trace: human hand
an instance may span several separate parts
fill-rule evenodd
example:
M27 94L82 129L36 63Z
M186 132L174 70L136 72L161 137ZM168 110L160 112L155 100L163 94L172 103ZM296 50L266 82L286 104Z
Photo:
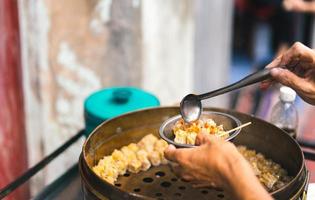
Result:
M297 42L288 50L269 64L266 68L275 68L271 70L271 74L274 80L275 80L286 86L290 87L296 91L302 99L311 104L315 105L315 51L309 48L298 42ZM261 84L261 88L266 88L273 82L269 81L266 81ZM286 68L278 68L281 66L286 66Z
M181 177L186 180L196 183L197 186L210 186L219 187L230 193L233 199L240 199L271 200L272 198L259 182L249 164L232 143L223 140L214 136L206 134L198 134L196 141L196 145L201 145L195 148L177 149L171 145L165 150L165 155L168 160L175 162L179 165L175 167L175 172Z
M203 134L198 134L196 141L196 145L200 145L194 148L190 148L176 149L172 144L165 150L165 155L168 160L178 163L173 169L177 175L179 175L183 180L190 181L198 186L203 185L210 185L214 187L221 187L228 190L228 184L226 179L225 172L229 170L229 164L236 162L240 159L243 159L241 155L238 152L235 146L231 143L223 140L214 136Z
M305 12L306 6L305 2L303 1L305 0L284 0L283 2L283 6L285 10L289 11L304 12Z

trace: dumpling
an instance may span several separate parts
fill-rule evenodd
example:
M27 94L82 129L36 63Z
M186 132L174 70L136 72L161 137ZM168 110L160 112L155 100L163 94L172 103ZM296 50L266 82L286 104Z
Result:
M186 142L187 134L188 133L182 130L179 130L175 132L174 131L175 137L174 141L177 143L181 144L185 144Z
M161 164L167 164L168 162L164 155L164 152L167 147L168 147L168 143L165 141L161 139L159 139L159 140L155 142L154 147L154 151L157 151L159 153L161 161Z
M154 135L150 134L142 138L138 144L138 146L142 149L143 149L149 153L153 151L154 149L154 144L158 139Z
M130 143L127 147L134 152L137 152L139 149L138 145L134 143Z
M134 159L136 158L136 154L126 146L125 146L121 148L121 151L127 160L128 164L132 159Z
M161 158L160 153L156 151L153 151L149 153L148 157L150 161L153 166L159 166L161 162Z
M266 173L261 174L261 176L259 178L260 182L261 182L270 190L278 180L278 177L275 176L268 172Z
M188 144L195 145L196 137L197 137L197 133L193 132L190 132L186 137L186 144Z
M168 145L165 141L161 139L159 140L155 135L149 134L142 138L138 144L134 143L124 146L119 150L115 149L110 156L106 156L101 159L96 166L93 167L93 170L97 175L111 184L113 184L117 179L118 175L122 175L126 173L127 170L132 173L137 173L141 171L145 171L149 169L152 165L157 166L161 164L165 164L168 162L164 156L164 151Z
M100 160L97 166L93 167L93 171L99 176L105 180L112 184L116 181L119 174L119 170L118 170L112 157L113 156L105 156L104 158Z
M141 161L137 159L135 159L131 161L128 165L128 171L130 171L132 173L136 173L140 172L142 165Z
M138 160L141 162L141 170L143 171L147 171L151 166L151 164L148 158L148 153L144 150L142 149L140 150L136 153L137 155Z
M123 146L121 150L125 157L126 157L128 161L128 165L127 167L128 171L132 172L133 173L138 173L140 171L142 164L137 158L136 153L126 146Z
M117 167L119 174L121 175L125 174L127 169L128 163L128 161L124 154L120 151L118 150L114 150L113 154L112 152L112 157L115 162L115 164Z
M160 139L156 141L154 145L154 150L157 151L164 152L164 150L168 147L168 143L162 139Z

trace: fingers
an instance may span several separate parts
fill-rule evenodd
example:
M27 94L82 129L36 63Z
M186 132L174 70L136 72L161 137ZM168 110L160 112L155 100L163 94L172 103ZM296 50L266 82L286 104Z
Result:
M291 48L280 56L279 56L266 66L266 68L271 68L284 66L288 68L289 69L294 66L298 64L301 64L297 67L310 68L310 67L314 68L315 66L315 55L314 50L311 49L299 42L296 42Z
M288 12L289 11L293 10L294 5L291 4L293 3L289 0L284 0L283 3L284 10L285 8Z
M314 51L301 43L297 42L287 51L287 52L282 55L281 60L281 65L285 65L289 67L298 63L301 63L301 65L308 66L307 64L314 64ZM313 65L312 65L313 67L315 66Z
M212 182L198 182L194 183L191 183L194 185L191 185L195 188L219 188L216 183Z
M192 152L193 148L185 148L175 149L177 148L173 145L169 145L167 149L165 149L164 154L166 159L170 161L175 162L181 165L183 165L191 153L191 150Z
M302 0L284 0L282 6L283 4L283 8L288 11L294 11L301 12L305 12L305 6L306 6L304 1Z
M198 183L192 183L192 186L195 188L203 188L209 187L213 186L209 183L200 183L196 182Z
M189 181L193 181L194 179L194 177L185 170L185 169L178 165L173 165L172 168L172 170L176 176L181 178L182 180Z
M215 136L211 135L207 133L201 133L197 135L195 143L199 146L200 145L206 144L210 144L217 140L218 138Z
M303 84L305 84L305 79L302 83L303 80L297 76L302 71L303 73L307 69L311 68L315 68L315 54L313 50L303 45L302 43L296 42L291 48L280 56L273 60L270 64L265 67L268 68L272 68L285 66L289 71L282 68L273 69L271 73L274 79L285 85L289 86L295 89L301 89ZM260 86L261 89L265 89L269 87L273 82L272 80L266 80L261 83Z
M282 56L278 56L278 57L271 62L271 63L266 66L266 68L272 68L277 67L281 65Z
M284 69L272 69L271 73L274 78L275 79L284 85L288 86L295 90L299 95L303 99L307 102L311 104L315 104L315 88L314 83L306 79L302 78L301 78L295 74L288 70Z
M298 91L303 91L305 88L309 83L304 79L299 77L290 71L286 69L279 68L275 68L271 70L271 74L273 78L282 84L290 87Z
M195 144L198 146L206 143L210 142L210 139L206 136L209 134L205 133L199 133L196 138Z
M280 66L281 66L281 62L282 56L278 56L278 57L271 62L271 63L266 66L266 68L274 68ZM268 79L269 80L262 81L260 84L260 89L264 90L268 88L269 87L273 84L274 80Z
M178 155L177 151L178 152L175 146L174 145L170 145L165 149L164 154L166 159L170 161L177 162L178 162Z

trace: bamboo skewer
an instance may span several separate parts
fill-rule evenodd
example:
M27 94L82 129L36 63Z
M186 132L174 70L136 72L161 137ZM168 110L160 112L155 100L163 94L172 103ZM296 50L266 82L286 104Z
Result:
M253 122L248 122L246 123L241 125L228 131L225 132L228 133L228 134L234 131L242 128L247 126L251 124Z
M248 122L246 123L241 125L235 128L231 129L228 131L226 131L219 135L220 137L230 133L237 130L247 126L251 124L253 122Z

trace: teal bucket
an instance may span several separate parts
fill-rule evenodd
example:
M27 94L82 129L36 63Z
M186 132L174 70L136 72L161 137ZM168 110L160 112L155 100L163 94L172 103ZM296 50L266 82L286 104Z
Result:
M121 115L128 112L135 111L140 109L159 106L160 102L156 96L138 88L132 87L112 87L114 88L109 88L98 91L92 94L85 100L84 105L85 131L86 135L88 135L99 125L103 122L114 117Z

